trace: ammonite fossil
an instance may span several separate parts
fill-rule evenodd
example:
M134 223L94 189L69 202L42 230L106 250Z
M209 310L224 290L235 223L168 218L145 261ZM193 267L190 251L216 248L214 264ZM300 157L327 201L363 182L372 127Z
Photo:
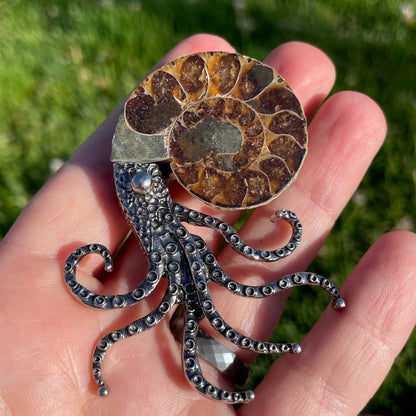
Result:
M271 68L257 60L234 53L210 52L185 56L168 63L145 78L127 99L114 134L111 159L114 163L115 186L123 213L149 259L148 273L133 291L125 294L106 296L93 292L76 281L76 271L82 258L95 252L104 258L106 271L112 271L111 254L101 244L89 244L74 251L65 263L65 280L72 293L86 305L101 309L122 308L138 303L150 294L162 279L168 279L168 286L158 308L124 327L105 335L95 348L92 365L94 378L102 395L109 394L100 370L107 350L115 343L153 327L178 304L185 306L181 323L183 371L192 386L208 397L228 403L246 402L254 398L254 392L230 392L215 386L203 377L198 356L203 355L198 345L203 335L198 327L204 318L227 341L246 349L261 353L301 352L299 344L262 342L243 335L229 325L216 309L208 287L208 281L224 287L234 295L261 298L301 285L315 285L324 289L331 297L333 307L338 310L346 305L332 281L313 273L301 272L282 277L264 286L248 286L235 281L224 272L211 251L200 237L190 233L181 223L207 227L219 231L235 251L253 260L271 262L284 258L291 254L301 240L302 226L294 213L284 210L276 213L274 219L287 221L292 226L292 237L284 247L273 250L256 250L245 244L232 227L218 219L173 202L165 182L170 172L191 193L205 202L224 209L250 208L265 204L280 194L296 177L307 151L307 123L301 105L284 79Z
M168 161L178 181L193 194L208 203L224 208L247 208L264 204L279 194L295 177L300 168L307 150L306 120L299 101L283 78L271 68L256 60L235 54L217 52L185 56L167 64L146 78L134 91L127 100L124 111L120 118L113 144L111 159L115 162L147 163Z

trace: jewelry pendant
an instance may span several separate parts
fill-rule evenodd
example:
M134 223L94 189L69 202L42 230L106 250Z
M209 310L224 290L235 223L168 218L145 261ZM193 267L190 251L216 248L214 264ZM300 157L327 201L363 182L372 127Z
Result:
M334 309L344 308L345 304L336 287L330 280L312 273L302 272L288 275L263 286L244 285L234 280L223 271L212 252L198 235L190 234L182 223L211 228L221 233L226 242L242 255L255 261L272 262L289 256L301 241L302 225L294 213L286 210L277 212L272 221L285 220L293 229L291 239L284 247L273 250L257 250L245 244L233 228L221 220L178 204L172 200L163 173L168 167L177 180L194 196L213 206L225 209L251 208L266 204L279 195L296 178L307 152L307 122L300 103L284 79L270 67L256 60L234 53L210 52L185 56L168 63L145 78L128 98L118 121L113 139L111 159L114 164L115 186L124 216L150 260L145 279L131 292L121 295L104 296L87 289L76 281L76 272L81 260L90 253L100 254L105 262L105 270L110 272L113 266L110 252L101 244L89 244L74 251L65 263L65 281L74 296L88 306L101 309L124 308L142 301L154 290L162 279L167 279L168 285L160 304L155 310L122 328L105 335L96 346L93 356L93 376L101 395L107 395L109 391L103 380L101 368L104 357L109 348L119 341L150 329L161 321L175 305L183 304L184 317L174 317L171 323L172 331L182 344L183 372L192 386L207 397L231 404L248 402L254 398L253 391L233 392L224 390L204 379L199 360L199 355L225 373L235 382L244 384L249 373L248 366L224 346L200 330L200 322L205 319L225 340L245 349L264 354L300 353L299 343L269 343L250 338L231 327L216 309L207 284L212 282L225 288L233 295L256 298L268 297L284 290L304 285L315 285L325 290L331 298ZM229 357L228 361L218 360L218 352Z

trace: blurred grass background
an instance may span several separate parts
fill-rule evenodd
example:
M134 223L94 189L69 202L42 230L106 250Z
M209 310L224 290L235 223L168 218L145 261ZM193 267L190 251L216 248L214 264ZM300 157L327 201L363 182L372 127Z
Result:
M199 32L214 33L224 37L242 53L262 60L272 48L283 42L293 40L307 41L326 51L336 65L338 75L334 92L345 89L359 90L369 95L381 105L388 119L389 130L387 139L358 190L342 214L328 240L310 269L330 277L341 284L367 249L378 237L392 229L415 230L416 136L416 2L393 0L335 0L331 1L273 0L130 0L0 1L0 239L5 234L29 199L124 97L144 74L173 46L187 36ZM365 410L384 415L410 415L416 407L416 337L414 333L380 389ZM328 299L316 290L302 290L293 292L275 336L287 340L299 340L305 335L326 305ZM271 357L261 357L254 365L254 384L259 381L270 364Z

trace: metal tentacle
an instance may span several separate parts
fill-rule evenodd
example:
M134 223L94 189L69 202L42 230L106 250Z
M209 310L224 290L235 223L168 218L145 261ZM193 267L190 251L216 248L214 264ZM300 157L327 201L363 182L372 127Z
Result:
M299 343L273 343L260 341L242 334L229 325L216 310L208 289L203 293L197 290L197 297L205 316L213 328L226 339L241 348L259 353L269 354L286 353L286 352L299 353L301 350Z
M76 281L76 272L80 262L83 258L89 254L95 253L103 257L106 263L104 269L110 273L113 269L111 254L105 246L98 244L89 244L75 250L67 259L65 265L65 282L70 289L72 294L88 306L101 309L124 308L135 304L144 299L154 290L164 273L163 265L156 265L149 263L148 271L144 280L135 289L128 293L121 295L102 295L88 289Z
M201 246L201 240L194 241L192 237L183 227L179 227L177 231L180 230L181 238L179 239L180 243L184 249L184 253L188 261L193 282L187 285L189 288L187 291L188 299L185 299L185 304L189 306L190 299L194 299L213 328L225 338L241 348L246 349L260 353L278 353L291 352L296 353L300 352L300 346L296 343L276 343L262 342L243 335L230 326L220 315L216 310L213 301L209 292L207 282L208 270L203 258L201 256L199 250Z
M278 211L273 217L271 221L283 220L290 224L292 228L292 235L288 243L283 247L273 250L256 250L245 243L239 236L236 230L228 224L216 218L188 208L180 204L174 202L173 205L174 212L179 221L186 222L193 225L207 227L219 231L223 236L226 242L234 249L241 254L250 259L259 261L270 262L277 261L290 255L300 243L302 234L302 225L295 213L287 210Z
M333 307L337 309L343 308L343 299L340 298L339 291L335 284L328 279L316 274L307 272L300 272L284 276L265 285L254 286L242 284L229 277L222 269L209 248L199 236L193 235L193 238L197 241L198 249L208 270L208 274L209 280L214 282L227 289L234 294L245 297L262 298L270 296L284 290L299 286L310 285L322 287L328 293L331 298Z
M93 376L96 383L99 388L98 392L100 396L105 396L109 394L109 389L105 384L102 377L101 369L104 357L109 348L117 342L121 340L141 333L153 327L158 324L178 301L179 287L179 282L177 278L169 280L172 280L166 290L163 298L158 307L145 316L132 322L128 325L122 328L107 334L100 340L96 346L93 354L92 365Z
M190 384L201 393L212 399L226 402L230 404L245 403L253 400L255 396L253 391L235 392L231 392L220 388L207 381L203 376L197 354L197 337L199 326L199 320L196 315L195 311L191 310L187 304L185 315L185 321L182 346L183 362L183 366L184 372Z

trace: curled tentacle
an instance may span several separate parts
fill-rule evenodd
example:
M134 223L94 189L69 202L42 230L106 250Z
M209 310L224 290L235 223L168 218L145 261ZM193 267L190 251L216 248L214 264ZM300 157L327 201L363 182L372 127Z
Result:
M260 341L242 334L229 325L222 317L215 308L213 301L207 289L203 292L197 289L197 296L204 314L212 327L226 339L241 348L259 353L268 354L272 353L274 354L291 352L294 353L299 353L301 350L299 343L273 343Z
M188 208L177 203L173 203L174 207L174 212L179 221L186 222L193 225L207 227L219 231L223 236L226 242L230 244L233 249L250 259L259 261L272 262L287 257L294 251L301 241L302 231L302 225L295 213L287 210L283 210L279 211L273 216L272 221L274 222L281 219L290 224L292 228L292 235L289 242L283 247L273 250L257 250L244 243L234 228L228 224L216 218Z
M150 263L145 279L135 289L128 293L121 295L100 295L86 288L76 281L76 271L81 260L87 255L93 253L101 255L106 260L105 269L108 273L112 271L112 261L111 254L105 246L98 244L89 244L75 250L67 259L65 265L65 282L70 289L72 294L88 306L101 309L123 308L135 304L148 296L155 288L163 275L163 265L157 265Z
M208 270L208 276L209 280L214 282L227 289L231 292L237 295L246 297L259 298L267 297L275 294L281 291L299 286L309 285L318 286L324 289L331 298L333 309L340 309L345 306L345 302L340 297L339 290L334 283L328 279L316 274L307 272L302 272L291 274L275 280L266 285L252 286L239 283L228 276L222 269L209 248L200 237L193 235L193 238L196 240L198 249Z
M182 346L183 362L183 366L184 372L190 384L201 393L212 399L226 402L230 404L245 403L253 400L255 396L253 391L237 392L231 392L220 388L208 382L204 377L202 373L200 364L197 355L197 337L199 326L199 322L194 312L193 312L187 308L185 312L185 321Z
M179 241L183 248L190 266L193 283L184 286L189 299L194 296L203 313L213 328L226 339L233 343L241 348L246 349L260 353L278 353L291 352L296 353L300 352L300 346L296 343L276 343L262 342L243 335L230 326L220 315L216 310L207 285L208 269L206 264L200 253L202 239L198 239L194 240L194 236L188 234L184 227L180 227L177 231L181 230L179 234L181 234ZM184 302L189 305L189 300Z
M134 335L139 334L151 328L152 328L160 322L177 302L179 291L179 279L175 279L171 281L159 306L147 315L139 319L120 329L107 334L97 344L93 354L92 365L93 376L95 381L99 388L98 392L100 396L105 396L109 394L109 390L103 381L101 369L104 357L109 348L115 344L116 342Z

